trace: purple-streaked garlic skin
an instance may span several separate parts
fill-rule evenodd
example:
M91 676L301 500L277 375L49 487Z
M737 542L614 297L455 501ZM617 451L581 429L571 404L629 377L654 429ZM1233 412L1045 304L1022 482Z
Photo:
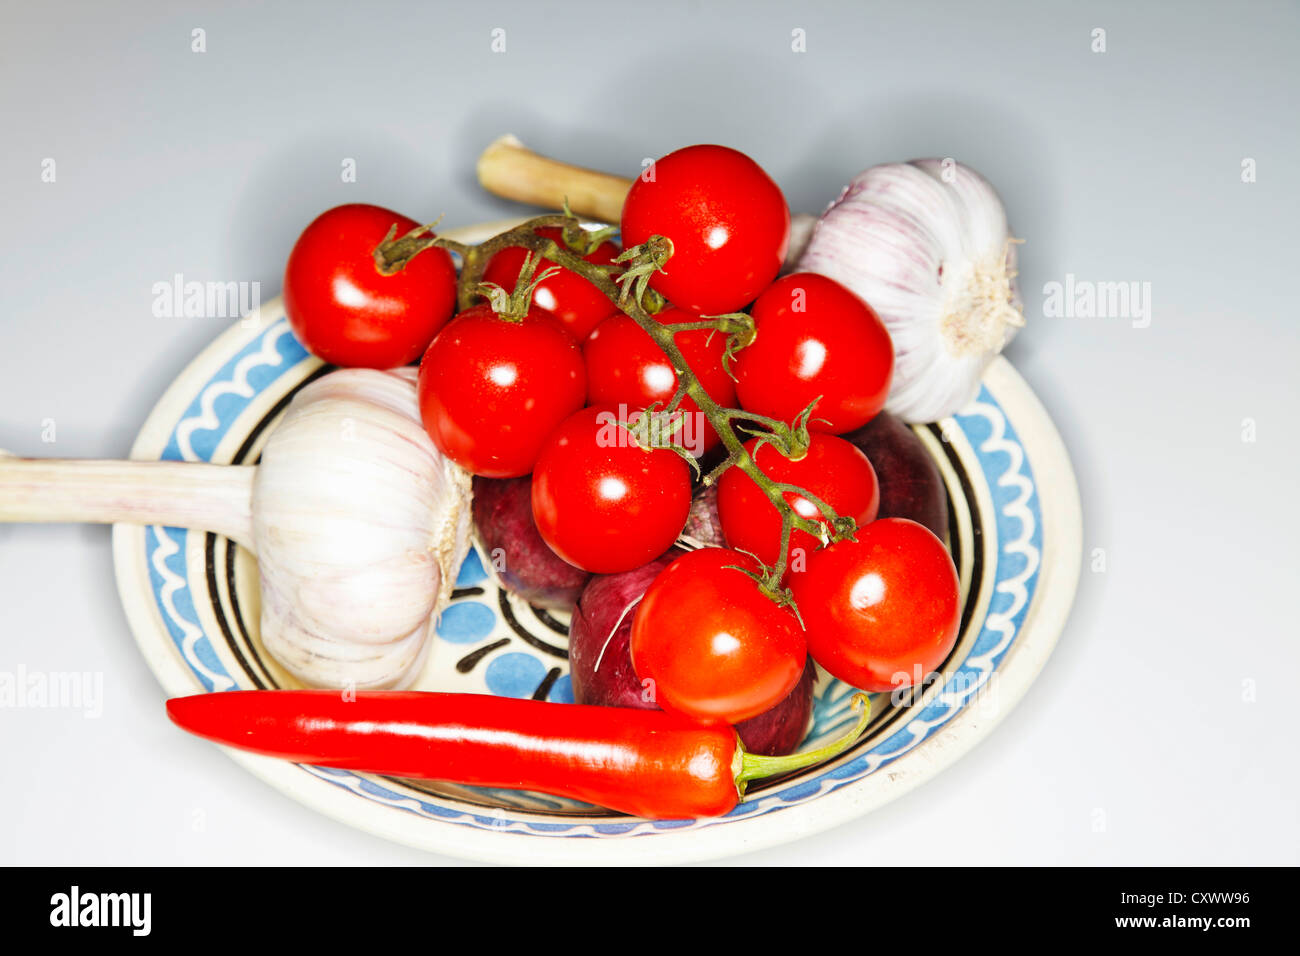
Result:
M807 214L801 213L791 215L790 232L785 261L779 274L784 275L796 271L796 266L803 253L806 249L817 224L817 218Z
M569 564L555 554L541 537L532 515L531 496L531 476L508 479L474 478L472 507L475 530L482 549L502 586L531 604L544 608L568 610L573 607L592 573Z
M1016 253L1001 200L988 182L975 171L952 160L927 159L876 166L857 175L820 218L795 270L824 274L851 289L877 312L890 332L895 350L895 368L887 409L908 423L932 422L956 413L975 396L984 370L1024 323L1016 277Z
M332 372L299 391L265 445L252 491L253 535L261 579L263 644L279 663L302 682L323 687L403 688L420 672L437 617L449 599L457 569L470 544L470 477L437 452L421 424L415 389L415 368L384 371L349 369Z
M570 674L576 703L644 709L657 709L650 686L644 685L633 667L630 646L631 629L638 602L658 574L682 552L673 550L644 566L621 574L595 576L584 590L572 615L569 640ZM805 736L812 713L812 696L815 668L809 660L802 679L788 697L768 711L734 726L747 751L774 756L793 752Z

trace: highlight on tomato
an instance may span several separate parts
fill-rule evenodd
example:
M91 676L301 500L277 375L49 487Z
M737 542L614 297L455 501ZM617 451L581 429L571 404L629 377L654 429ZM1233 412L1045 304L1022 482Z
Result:
M450 255L441 248L428 248L391 274L381 273L372 254L393 227L399 237L419 227L414 220L376 205L347 204L325 211L306 227L289 254L283 285L284 308L293 332L309 351L321 359L340 366L385 369L406 365L419 357L456 309L457 275Z
M596 326L607 317L621 313L608 297L583 277L559 266L552 275L538 279L532 293L532 304L552 314L578 343L582 343ZM513 288L527 252L523 247L512 246L501 250L492 256L484 270L483 280L508 289ZM621 250L615 242L606 239L581 258L598 265L612 265ZM553 240L566 249L562 227L543 227L536 230L537 235ZM554 263L543 263L544 268L552 268Z
M666 404L673 396L679 384L678 376L667 355L632 317L620 312L605 319L593 330L583 346L590 402L626 406L631 409L644 409L657 402ZM690 369L713 401L723 408L733 407L736 400L734 382L723 366L726 344L723 336L705 328L676 333L674 340ZM681 444L697 456L719 445L720 439L689 394L681 400L678 410L682 415ZM698 321L698 316L680 309L668 308L654 316L659 322L669 325Z
M816 404L807 428L837 434L860 428L884 408L893 374L894 348L887 328L871 307L850 290L830 278L812 273L793 273L774 282L755 300L751 313L755 326L755 340L737 352L735 367L737 395L743 409L791 423L815 400Z
M533 470L548 435L566 418L583 407L586 397L586 374L580 350L551 314L534 308L519 317L497 312L486 302L461 312L432 341L421 362L418 379L418 397L423 424L438 450L471 474L492 478L522 477Z
M650 585L635 613L631 636L633 668L642 679L652 681L655 700L663 709L681 713L703 723L737 723L769 710L784 699L800 681L806 662L807 644L798 620L790 609L779 605L761 590L753 575L762 572L754 558L730 549L706 548L685 553L662 571Z
M943 543L925 527L909 519L889 518L875 521L856 532L856 540L844 540L808 555L805 570L788 575L788 582L805 624L809 653L827 672L853 686L874 693L912 686L939 669L956 643L961 616L959 579L953 561Z
M806 451L798 458L786 458L775 446L753 438L744 447L764 475L777 482L803 489L807 494L785 492L783 497L799 516L826 524L823 513L809 495L830 507L839 516L852 517L860 529L876 519L880 501L880 490L875 471L865 454L848 441L830 434L810 433ZM731 467L718 480L718 511L727 545L753 554L770 567L779 561L782 536L782 516L755 481L740 468ZM804 530L792 530L787 554L796 564L822 545L821 541Z
M571 565L596 573L613 573L631 570L657 557L673 545L684 526L691 506L691 481L687 463L672 450L641 448L625 426L634 424L637 417L608 406L593 406L570 415L546 439L533 472L531 495L534 521L543 539L556 554Z
M651 276L650 286L675 305L699 314L719 314L737 311L750 302L777 276L788 250L790 213L781 189L753 159L738 150L718 145L696 145L679 149L652 163L634 182L625 199L621 220L621 237L626 250L643 243L653 235L664 235L672 242L673 252L667 267Z

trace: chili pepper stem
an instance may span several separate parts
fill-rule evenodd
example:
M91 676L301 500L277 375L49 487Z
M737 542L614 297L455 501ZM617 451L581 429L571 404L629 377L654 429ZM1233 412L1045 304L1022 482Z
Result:
M865 693L859 692L852 697L852 706L860 712L855 726L847 733L829 744L811 751L776 757L750 753L739 747L741 767L736 777L737 788L742 797L750 780L796 771L832 758L846 750L859 739L868 724L871 714L870 697Z

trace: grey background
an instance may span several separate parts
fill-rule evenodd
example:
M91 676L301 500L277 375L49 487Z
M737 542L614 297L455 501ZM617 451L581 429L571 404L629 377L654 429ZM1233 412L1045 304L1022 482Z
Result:
M1019 237L1028 326L1008 352L1061 428L1079 477L1085 514L1085 568L1073 617L1041 676L1003 726L950 770L892 805L832 831L744 858L739 863L1300 863L1292 689L1297 669L1295 488L1298 337L1293 288L1300 214L1296 4L676 3L656 0L657 15L630 20L631 5L600 3L353 4L21 4L7 0L0 15L0 446L25 455L124 458L139 425L171 379L227 322L153 318L151 285L182 272L189 280L260 281L265 298L278 293L283 261L301 226L329 205L366 200L459 225L517 213L476 187L473 159L494 136L512 131L540 151L629 175L647 158L696 141L722 142L749 152L783 185L794 211L819 212L851 175L875 162L950 155L979 169L1000 189ZM104 716L57 710L0 710L0 863L454 863L376 839L305 810L164 720L161 690L135 648L115 592L107 528L0 526L0 670L93 671L104 674ZM1151 282L1153 320L1044 318L1042 287L1069 274L1092 281ZM358 182L339 181L343 158L356 158ZM206 29L207 53L190 52L192 28ZM490 52L492 28L507 30L507 52ZM790 51L793 28L806 30L807 53ZM57 160L57 182L40 182L45 157ZM1240 181L1245 157L1257 161L1257 182ZM1107 52L1091 52L1096 27L1106 29ZM1105 549L1106 571L1090 570L1094 548ZM46 419L56 423L56 443L40 440ZM1242 441L1244 419L1255 421L1256 441Z

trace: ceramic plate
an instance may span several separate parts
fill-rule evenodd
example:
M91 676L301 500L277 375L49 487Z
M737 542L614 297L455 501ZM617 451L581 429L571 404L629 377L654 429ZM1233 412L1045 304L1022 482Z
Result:
M651 822L544 795L405 780L311 767L228 750L238 763L309 807L395 841L446 854L506 863L684 862L747 852L824 830L894 799L947 766L989 732L1023 694L1054 647L1072 602L1081 563L1081 517L1076 484L1066 451L1053 425L1025 382L1003 358L992 363L976 400L953 419L915 429L944 474L951 505L950 541L962 585L963 621L959 641L937 677L915 695L875 695L869 734L841 757L796 775L751 787L745 801L724 818ZM215 534L166 527L117 525L112 539L119 591L139 646L170 697L208 691L299 686L260 645L257 563L250 553ZM149 416L132 450L132 458L252 464L295 390L327 370L294 339L277 298L228 330L186 367ZM478 552L472 550L461 567L453 602L444 612L417 688L572 701L566 654L566 615L534 608L497 588ZM822 673L816 685L814 717L804 748L824 743L851 723L850 688ZM479 241L511 223L493 223L454 234L464 241Z

